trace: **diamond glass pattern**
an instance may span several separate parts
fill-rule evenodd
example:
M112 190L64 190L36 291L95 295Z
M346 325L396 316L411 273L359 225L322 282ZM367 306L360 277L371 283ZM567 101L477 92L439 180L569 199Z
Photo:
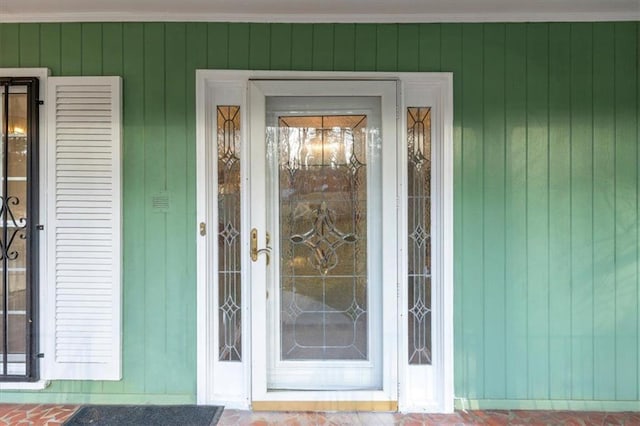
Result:
M367 271L366 238L367 234L366 211L367 202L366 167L367 119L366 115L318 115L314 116L280 116L278 131L270 135L277 140L280 218L281 359L286 360L366 360L368 355L367 346Z
M241 288L240 233L240 138L240 106L217 106L218 207L218 257L219 337L219 361L241 361L242 354L241 337L242 320L241 313Z
M407 112L408 152L408 279L408 351L410 364L431 364L432 360L431 321L431 257L430 214L431 136L430 107L408 107Z

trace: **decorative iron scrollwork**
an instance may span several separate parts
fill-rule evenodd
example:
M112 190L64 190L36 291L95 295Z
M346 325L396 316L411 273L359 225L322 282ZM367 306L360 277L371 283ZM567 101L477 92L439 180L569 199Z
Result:
M6 214L7 221L6 241L0 238L0 259L15 260L18 258L19 254L18 250L12 250L12 245L16 237L25 240L26 236L27 219L24 216L16 220L15 216L10 206L16 206L20 204L19 198L15 196L9 196L8 198L0 197L0 217L4 217Z

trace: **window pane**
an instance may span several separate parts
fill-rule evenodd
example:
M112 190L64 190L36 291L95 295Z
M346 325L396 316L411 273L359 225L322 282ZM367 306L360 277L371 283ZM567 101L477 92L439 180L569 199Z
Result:
M319 116L289 116L279 117L278 133L280 214L281 280L281 356L283 360L368 360L367 323L368 319L367 294L367 214L366 115L323 115Z
M218 193L218 258L219 274L218 278L219 312L219 359L223 361L240 361L242 356L241 337L241 308L242 304L241 285L241 259L240 220L241 216L240 169L240 106L217 106Z
M424 107L408 107L407 112L408 150L408 277L408 351L410 364L432 364L431 318L431 244L430 210L431 144L430 108Z
M28 207L27 203L28 169L28 87L24 85L4 85L1 101L2 130L3 136L0 146L0 202L2 207L0 215L0 270L2 274L0 293L1 306L0 332L0 375L26 375L29 326L28 319L29 304L27 287L28 283L27 221Z

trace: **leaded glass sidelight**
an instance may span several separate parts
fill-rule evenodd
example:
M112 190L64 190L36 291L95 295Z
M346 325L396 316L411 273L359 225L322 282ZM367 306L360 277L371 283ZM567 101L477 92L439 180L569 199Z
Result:
M217 154L218 176L218 267L219 350L219 359L223 361L240 361L242 356L241 333L241 263L240 220L241 216L240 171L240 106L217 106Z
M368 360L367 323L368 314L367 297L367 154L367 115L279 116L278 125L278 146L279 212L281 259L280 264L281 356L282 360Z
M408 351L410 364L432 364L431 310L431 203L431 109L427 107L408 107L407 112L408 154L408 316Z

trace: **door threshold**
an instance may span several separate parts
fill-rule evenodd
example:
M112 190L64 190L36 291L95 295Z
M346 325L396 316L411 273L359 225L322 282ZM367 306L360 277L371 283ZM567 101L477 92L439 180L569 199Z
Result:
M252 401L252 410L255 411L361 411L384 412L396 412L398 409L398 401Z

